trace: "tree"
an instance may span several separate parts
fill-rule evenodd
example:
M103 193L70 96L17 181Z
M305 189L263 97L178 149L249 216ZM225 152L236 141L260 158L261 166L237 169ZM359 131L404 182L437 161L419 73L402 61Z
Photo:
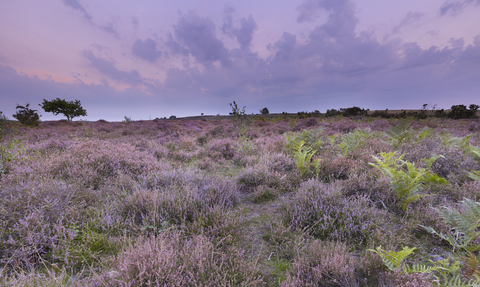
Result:
M260 111L262 115L268 115L269 113L269 111L266 107L261 110Z
M13 116L15 118L21 123L28 126L37 126L39 125L39 121L40 115L38 115L37 110L33 110L29 108L30 103L28 103L24 106L18 105L18 103L16 107L17 111Z
M54 100L48 101L44 99L43 103L39 105L47 112L51 112L55 115L58 115L60 113L67 117L67 120L71 122L74 117L83 116L87 116L86 110L82 108L81 104L79 100L71 101L67 101L63 99L57 98Z

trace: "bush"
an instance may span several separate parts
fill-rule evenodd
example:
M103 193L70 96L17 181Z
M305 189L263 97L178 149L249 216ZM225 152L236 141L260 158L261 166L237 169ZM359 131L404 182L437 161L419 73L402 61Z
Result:
M451 108L450 112L448 113L448 117L454 119L472 118L476 118L476 113L479 108L479 105L471 104L468 109L468 111L466 106L464 105L453 105Z
M292 201L284 203L281 207L282 219L284 224L289 226L293 230L304 230L318 239L347 242L353 244L363 244L377 227L375 223L377 218L379 219L386 216L383 212L369 206L369 200L362 196L346 198L337 184L327 185L314 180L304 182L295 196Z
M113 262L113 269L96 279L101 282L101 286L260 286L263 281L258 275L258 269L250 264L242 257L243 251L233 248L225 251L220 249L202 235L194 236L189 239L183 239L181 233L162 233L156 237L140 238L133 244L127 246L124 250Z
M269 111L266 107L261 110L260 111L262 115L268 115L269 113Z
M51 112L55 115L58 115L60 113L67 117L67 120L71 122L74 117L83 116L87 116L86 110L82 108L80 100L71 101L67 101L63 99L57 98L53 100L49 101L44 99L42 104L38 104L47 112Z
M323 242L316 240L305 249L297 255L295 259L292 267L287 276L287 280L280 285L284 287L291 286L359 286L355 272L356 266L355 258L349 254L347 246L338 242Z
M369 110L362 109L358 107L354 106L355 107L345 108L341 108L340 111L341 111L343 116L348 117L362 116L366 116L367 115Z
M30 103L28 103L24 106L18 105L16 106L17 112L12 116L15 118L21 123L28 126L37 126L39 125L39 121L40 115L38 115L37 110L33 110L29 108Z

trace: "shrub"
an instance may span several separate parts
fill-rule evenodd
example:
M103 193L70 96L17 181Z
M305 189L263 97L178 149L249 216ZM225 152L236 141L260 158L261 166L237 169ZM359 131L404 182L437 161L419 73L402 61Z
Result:
M260 111L261 114L264 115L268 115L269 113L269 111L266 107L261 110Z
M400 204L401 209L405 211L408 205L419 200L426 195L421 193L421 192L426 184L436 183L445 185L448 184L447 180L435 174L430 172L433 162L441 156L433 156L427 160L427 168L416 168L414 163L407 162L402 160L404 154L398 157L395 156L395 152L390 153L381 153L383 160L371 155L376 160L377 164L369 163L373 166L380 170L390 180L391 186ZM403 164L407 167L407 171L402 169ZM402 164L397 165L397 161Z
M43 103L39 105L47 112L52 112L54 115L58 115L60 113L67 117L67 120L71 122L74 117L87 116L86 110L81 106L81 102L79 100L71 101L67 101L64 99L57 98L50 101L43 99Z
M475 118L477 118L476 113L480 106L479 105L471 104L468 109L468 111L466 106L464 105L453 105L451 108L450 112L448 112L448 117L454 119Z
M339 186L334 184L328 185L313 180L309 180L301 185L299 190L291 201L286 201L281 207L282 221L293 230L299 229L304 230L315 237L324 240L334 240L358 244L365 243L375 228L377 223L375 219L382 215L384 216L384 212L369 206L369 200L365 197L361 196L346 198L343 194Z
M258 275L258 270L242 257L243 252L234 248L225 251L220 249L202 235L194 236L189 239L183 239L181 233L163 233L155 237L139 238L133 244L129 244L112 264L112 269L99 276L102 286L261 286L263 281Z
M353 256L348 253L346 245L338 242L324 242L316 240L309 245L296 256L292 267L288 272L286 281L279 285L284 287L291 286L343 286L347 287L360 286L356 276L355 272L356 266L356 261Z
M346 108L341 108L340 110L343 116L348 117L362 116L366 116L367 115L369 110L365 110L355 106L354 107Z
M40 115L38 115L37 110L33 110L29 108L30 103L28 103L24 106L18 105L16 106L17 112L12 116L15 118L21 123L28 126L37 126L39 125L39 121Z

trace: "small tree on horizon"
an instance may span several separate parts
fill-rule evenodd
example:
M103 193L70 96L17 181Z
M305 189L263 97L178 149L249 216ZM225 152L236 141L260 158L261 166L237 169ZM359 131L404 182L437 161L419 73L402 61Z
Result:
M260 111L262 115L268 115L269 113L268 107L267 109L266 107L261 110Z
M23 106L17 104L16 108L17 110L16 114L12 116L17 119L21 124L29 126L37 126L39 125L39 121L40 115L38 115L37 110L33 110L29 108L30 103L26 103L26 104L27 105Z
M50 101L44 99L42 104L38 104L47 112L51 112L55 115L58 115L60 113L67 117L67 120L71 122L74 117L87 116L86 110L81 106L80 100L71 101L67 101L64 99L57 98Z

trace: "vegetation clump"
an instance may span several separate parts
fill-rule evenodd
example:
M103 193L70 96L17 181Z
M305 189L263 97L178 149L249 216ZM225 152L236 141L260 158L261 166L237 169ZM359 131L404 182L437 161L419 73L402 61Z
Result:
M16 106L17 112L12 116L15 118L21 123L24 125L29 126L38 126L40 121L40 116L37 112L37 110L30 109L29 107L29 103L28 102L25 106L19 105Z
M72 121L73 118L81 116L87 116L86 110L81 106L80 100L71 101L67 101L64 99L57 98L50 101L44 99L41 105L45 112L51 112L55 115L62 114L66 117L69 122Z
M38 128L32 128L0 118L0 127L5 127L0 143L0 286L356 286L480 286L479 228L480 204L480 135L472 131L476 119L433 118L437 111L427 105L414 116L407 112L388 119L368 117L363 109L340 109L340 116L329 118L318 112L250 117L233 102L232 117L184 118L143 121L108 122L102 121L62 124L58 122L42 122Z

